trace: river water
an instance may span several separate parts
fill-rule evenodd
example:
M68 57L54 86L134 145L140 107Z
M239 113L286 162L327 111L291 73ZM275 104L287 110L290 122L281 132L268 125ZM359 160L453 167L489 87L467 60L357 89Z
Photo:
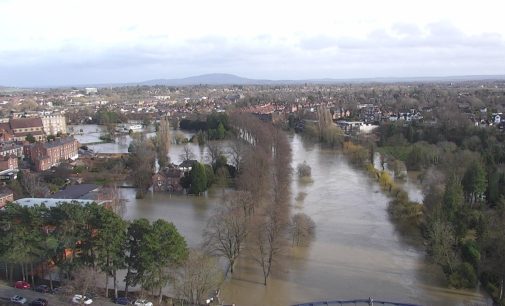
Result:
M303 183L294 178L292 185L293 198L292 213L304 212L316 222L316 235L309 245L304 247L288 247L277 260L267 286L262 285L262 274L259 267L245 253L238 262L233 277L226 279L222 287L221 300L228 304L247 305L290 305L303 302L344 299L355 299L373 297L377 300L388 300L438 306L455 305L490 305L489 301L477 290L465 291L447 289L440 269L426 260L423 247L417 238L402 235L389 218L386 210L389 199L381 192L379 186L362 170L353 168L342 155L333 150L323 148L319 145L303 141L298 135L290 136L293 153L293 168L305 160L312 168L313 183ZM132 219L143 217L153 220L160 218L173 222L185 237L190 246L198 246L202 239L202 232L213 209L221 202L222 190L212 190L204 197L193 197L164 194L149 194L145 199L136 200L134 190L122 190L127 200L125 218ZM127 142L111 148L110 144L93 145L93 150L104 153L125 152ZM183 146L173 146L170 153L171 160L177 161ZM204 159L205 151L192 144L193 150L199 159ZM408 188L419 195L419 189L411 182ZM302 201L295 199L300 192L307 193Z

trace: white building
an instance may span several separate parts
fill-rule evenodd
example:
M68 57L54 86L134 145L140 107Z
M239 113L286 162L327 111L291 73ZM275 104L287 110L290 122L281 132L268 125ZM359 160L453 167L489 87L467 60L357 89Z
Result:
M42 117L42 119L44 130L47 135L57 135L58 133L62 134L66 134L67 132L66 120L65 116L61 115L57 114L59 115L47 115Z
M97 88L85 88L85 91L86 95L95 94L98 92Z

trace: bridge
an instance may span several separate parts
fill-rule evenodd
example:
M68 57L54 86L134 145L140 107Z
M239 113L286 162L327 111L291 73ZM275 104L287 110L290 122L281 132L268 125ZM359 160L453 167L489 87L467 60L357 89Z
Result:
M365 305L372 306L376 305L397 306L422 306L417 304L403 303L386 301L374 300L372 297L367 299L344 300L322 301L305 303L293 305L294 306L313 306L336 305Z

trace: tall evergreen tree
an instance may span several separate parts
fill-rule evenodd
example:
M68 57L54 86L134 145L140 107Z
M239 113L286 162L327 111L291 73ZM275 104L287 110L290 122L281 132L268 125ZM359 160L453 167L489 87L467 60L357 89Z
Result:
M203 192L207 189L207 178L205 169L204 165L198 162L197 162L195 163L194 163L190 172L191 182L190 193L195 194L199 194Z

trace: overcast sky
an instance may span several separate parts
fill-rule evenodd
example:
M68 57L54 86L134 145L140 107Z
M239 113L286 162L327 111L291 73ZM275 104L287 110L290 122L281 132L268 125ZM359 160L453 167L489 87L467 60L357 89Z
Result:
M505 3L501 0L460 1L430 0L419 1L355 0L304 1L284 0L205 0L199 1L155 0L0 0L0 86L40 86L142 81L159 78L177 78L208 73L231 73L250 78L279 79L393 77L472 75L505 74Z

